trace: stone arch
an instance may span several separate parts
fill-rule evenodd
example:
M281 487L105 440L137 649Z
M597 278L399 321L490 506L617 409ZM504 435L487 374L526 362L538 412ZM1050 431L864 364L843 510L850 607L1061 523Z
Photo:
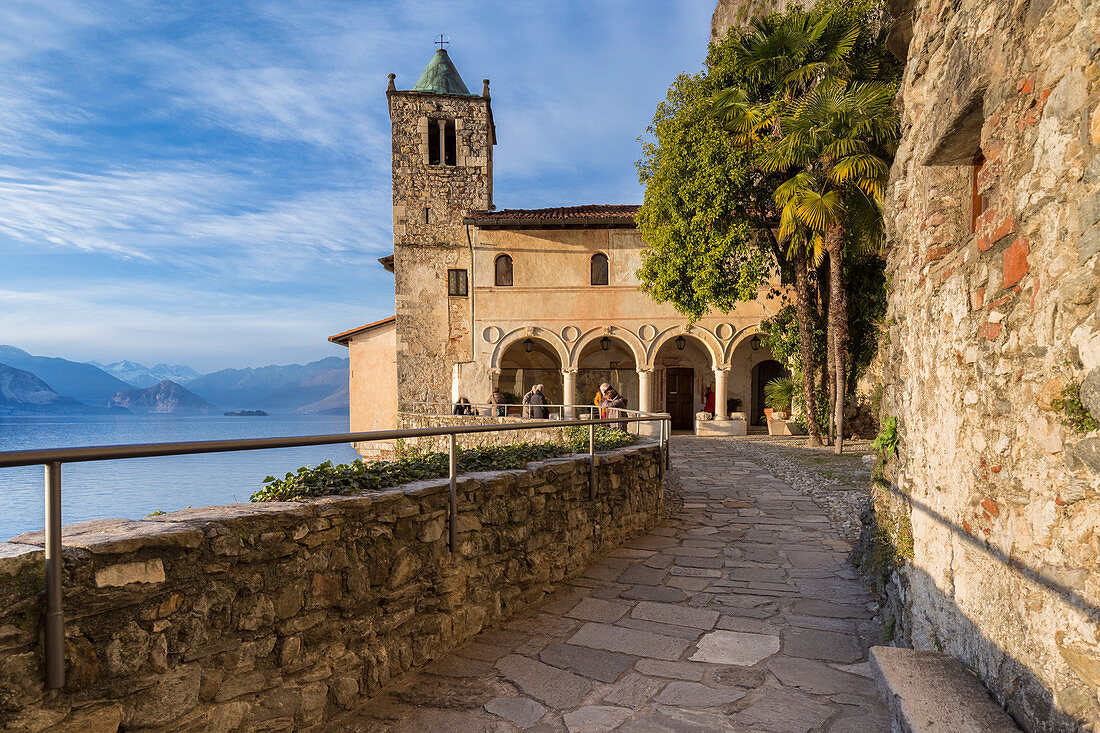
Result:
M605 335L618 340L626 344L632 353L635 361L636 368L640 368L648 363L644 344L638 336L629 330L619 327L613 327L609 330L605 327L598 327L582 333L570 350L568 368L577 368L580 356L587 345L601 338Z
M728 365L732 360L734 353L741 344L755 335L764 336L760 328L760 323L756 323L748 326L740 330L730 341L725 347L723 353L723 362Z
M493 370L500 370L502 358L510 346L527 338L540 340L549 346L556 354L563 369L570 364L568 348L558 334L548 329L537 327L521 327L505 333L495 346L491 356L489 368Z
M693 338L704 346L705 351L711 356L711 368L728 365L728 360L724 359L722 345L715 336L705 329L697 327L689 331L680 326L674 326L659 333L650 345L645 363L646 366L652 368L656 357L663 345L681 335L687 338Z

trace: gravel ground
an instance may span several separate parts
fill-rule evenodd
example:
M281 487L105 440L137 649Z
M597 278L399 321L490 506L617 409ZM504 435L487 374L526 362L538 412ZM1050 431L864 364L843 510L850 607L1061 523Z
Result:
M734 453L750 458L799 491L812 497L825 511L843 538L853 544L860 534L860 511L870 492L871 467L863 462L862 457L873 453L868 440L845 441L845 454L837 456L831 447L807 448L805 437L750 435L726 440Z

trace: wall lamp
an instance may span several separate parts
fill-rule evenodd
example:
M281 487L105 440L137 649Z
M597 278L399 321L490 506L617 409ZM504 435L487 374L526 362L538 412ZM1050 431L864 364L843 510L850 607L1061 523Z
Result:
M750 340L750 346L753 351L759 350L761 345L761 341L758 335L754 335Z
M533 350L534 344L532 340L528 338L523 343L523 348L526 353L531 353Z
M686 348L686 340L684 336L678 336L675 341L676 349L681 351Z
M611 347L612 343L610 337L605 336L600 339L600 348L604 351L608 351Z

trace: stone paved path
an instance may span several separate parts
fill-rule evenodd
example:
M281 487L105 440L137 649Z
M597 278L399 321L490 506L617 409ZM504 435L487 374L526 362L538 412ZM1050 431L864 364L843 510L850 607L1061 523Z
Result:
M844 559L848 550L815 503L750 462L735 455L717 439L675 437L672 456L684 493L684 507L669 523L611 553L538 607L501 627L483 633L447 657L391 686L385 693L332 725L338 731L645 731L715 731L867 733L890 730L890 722L868 669L866 648L879 642L880 630L866 607L871 600Z

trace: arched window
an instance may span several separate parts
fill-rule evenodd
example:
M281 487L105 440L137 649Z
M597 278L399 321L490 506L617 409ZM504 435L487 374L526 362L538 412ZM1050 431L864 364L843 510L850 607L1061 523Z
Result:
M499 287L511 287L513 284L513 263L512 259L509 255L503 254L497 257L495 261L495 285Z
M591 257L591 285L596 286L605 286L609 284L609 263L607 255L601 253L597 253Z

